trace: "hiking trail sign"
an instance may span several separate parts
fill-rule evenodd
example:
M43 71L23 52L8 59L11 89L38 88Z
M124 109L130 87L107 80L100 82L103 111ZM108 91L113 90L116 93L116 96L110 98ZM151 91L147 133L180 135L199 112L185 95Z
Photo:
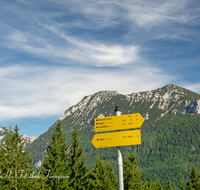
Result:
M129 131L115 132L107 133L95 134L95 135L92 140L92 144L97 148L113 147L120 146L137 145L141 144L141 139L140 130L133 130Z
M91 142L95 147L96 148L115 147L120 146L137 145L141 144L141 135L140 130L133 130L117 132L117 130L127 129L140 128L144 120L144 119L139 112L134 114L121 115L108 117L99 118L95 118L95 132L116 131L114 132L95 134Z
M144 118L142 117L140 113L135 113L137 114L131 114L116 116L107 117L99 118L95 118L95 132L111 131L116 130L129 129L136 128L140 128L143 122L144 122Z

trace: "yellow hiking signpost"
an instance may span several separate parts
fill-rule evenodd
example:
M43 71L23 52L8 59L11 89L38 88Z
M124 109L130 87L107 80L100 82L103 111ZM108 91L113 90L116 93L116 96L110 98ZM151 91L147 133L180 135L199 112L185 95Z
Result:
M136 128L140 128L143 122L144 122L144 118L142 117L140 113L135 113L137 114L131 114L116 116L107 117L99 118L95 118L95 132L111 131L115 130L128 129Z
M140 113L122 115L117 106L116 107L115 112L116 116L97 118L94 119L95 123L95 132L115 131L116 132L101 133L95 134L95 135L91 141L95 148L116 147L117 149L117 154L118 176L118 189L120 190L124 190L123 175L123 163L122 156L120 148L122 146L134 145L138 145L141 144L141 134L140 130L133 130L119 131L120 130L138 128L140 128L144 120Z
M141 139L140 130L133 130L129 131L115 132L107 133L95 134L95 135L92 140L92 144L96 147L94 148L99 148L112 147L121 146L136 145L141 144Z

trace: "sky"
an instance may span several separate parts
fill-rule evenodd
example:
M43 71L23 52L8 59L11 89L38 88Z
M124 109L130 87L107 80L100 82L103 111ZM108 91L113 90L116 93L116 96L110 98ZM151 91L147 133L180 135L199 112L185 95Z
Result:
M152 90L171 83L191 90L200 94L200 2L200 0L123 0L75 0L71 1L63 0L1 0L0 15L0 126L6 127L18 125L20 134L33 135L37 137L48 130L64 112L68 108L78 103L83 97L100 91L109 90L117 91L122 94Z

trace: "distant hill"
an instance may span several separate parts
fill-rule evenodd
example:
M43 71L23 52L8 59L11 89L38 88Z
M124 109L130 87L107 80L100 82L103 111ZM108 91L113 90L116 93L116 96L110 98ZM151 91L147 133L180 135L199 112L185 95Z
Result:
M128 156L132 151L137 155L138 165L143 171L144 176L150 175L153 180L159 177L160 180L164 185L169 177L177 186L183 177L187 178L191 170L193 163L197 169L200 169L200 119L200 95L187 89L177 86L172 83L161 88L150 91L141 92L124 95L114 91L102 91L85 97L75 105L67 109L59 119L62 123L62 127L65 132L67 144L70 140L71 131L75 125L79 131L79 136L86 155L86 162L89 167L95 162L98 153L102 159L108 158L116 171L116 148L111 148L95 149L91 142L94 135L94 118L114 115L115 105L118 105L122 114L139 113L146 119L141 128L141 136L142 144L137 146L128 146L122 148L123 157ZM51 126L47 132L41 135L26 147L31 152L34 159L34 163L39 166L44 156L47 143L51 140L51 136L55 127L56 123Z

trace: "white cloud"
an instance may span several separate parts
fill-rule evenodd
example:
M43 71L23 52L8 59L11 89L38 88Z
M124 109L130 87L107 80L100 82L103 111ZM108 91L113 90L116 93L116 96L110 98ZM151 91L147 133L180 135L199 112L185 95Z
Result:
M27 52L38 56L42 56L48 59L52 59L53 58L57 60L65 61L67 62L69 60L81 63L82 64L98 66L112 66L120 64L124 64L133 63L139 60L138 51L139 53L139 47L134 45L127 46L119 45L109 45L103 44L99 42L87 42L83 40L75 38L76 37L67 36L52 27L48 27L58 38L60 40L65 40L65 43L58 44L52 41L50 43L46 40L39 37L25 34L19 31L13 34L8 37L9 40L8 47L20 50L20 49Z
M108 0L96 1L91 2L86 0L69 2L61 0L60 1L50 0L55 3L58 8L65 7L70 11L66 13L62 12L59 16L70 14L72 15L75 14L81 15L82 19L81 18L82 24L79 22L79 18L75 20L75 26L86 28L95 29L101 29L104 27L116 26L128 21L135 26L135 22L139 26L143 28L153 28L156 26L161 27L161 25L168 24L172 22L177 23L194 23L198 24L198 19L199 11L198 2L196 6L194 2L189 1L191 0L180 0L156 1L148 0L150 1L142 0L137 0L133 1L129 0L122 1L118 0L112 1L114 0L106 1ZM84 19L88 21L84 23Z
M56 0L42 1L33 1L27 4L24 0L17 0L22 4L9 4L9 7L6 6L0 7L2 19L0 22L0 28L1 48L6 50L5 57L2 57L0 61L7 63L8 55L21 57L25 54L24 59L31 59L28 54L33 55L39 59L44 57L46 63L49 61L56 63L67 63L70 67L65 66L61 67L33 66L29 67L21 66L0 67L0 120L6 120L10 118L17 118L33 116L38 117L57 115L59 116L70 106L77 103L83 96L103 90L115 90L125 94L134 92L154 89L175 81L181 80L168 75L163 70L144 63L141 52L143 49L153 49L153 47L143 47L144 41L161 38L180 38L186 40L192 38L199 39L196 31L187 26L188 22L191 25L200 25L197 21L199 17L199 7L192 6L188 8L190 4L190 0L176 1L147 1L141 0L133 1L127 0L123 1L76 1ZM189 88L199 92L199 84L194 85L188 85ZM110 39L102 36L110 31ZM112 69L105 69L105 65L113 67ZM116 66L121 69L114 68ZM78 64L80 68L76 67Z
M0 103L0 120L5 120L19 118L32 117L61 116L67 108L77 103L85 96L103 90L114 90L124 94L140 91L149 90L159 87L171 82L172 78L166 75L156 68L150 67L147 65L143 65L143 68L136 66L125 69L107 70L91 70L87 68L83 69L79 68L64 67L28 67L16 66L0 68L1 73L0 76L0 94L1 98Z
M9 19L5 18L4 24L0 23L6 30L2 38L6 47L33 54L38 57L44 57L48 59L64 62L74 61L79 63L100 66L111 66L121 64L134 63L142 58L139 55L141 49L146 48L140 46L138 42L161 38L191 39L197 37L197 32L191 31L186 27L180 27L181 24L194 24L198 25L197 19L199 16L198 7L194 7L187 9L191 2L187 0L179 1L168 1L164 2L156 1L146 1L142 0L138 1L107 1L69 1L58 0L60 1L51 0L48 5L53 9L47 9L45 2L38 2L26 4L20 8L17 4L11 6L9 10L14 14L18 22L15 26ZM127 30L119 38L129 40L129 45L119 44L113 42L102 42L93 35L86 37L79 32L76 36L68 35L68 30L77 31L81 29L92 31L100 31L106 28L118 29L126 24ZM23 7L27 5L27 10ZM6 29L6 24L10 25ZM37 8L41 6L41 10ZM3 8L2 12L6 11ZM19 1L22 3L25 1ZM73 19L70 17L76 17ZM17 27L22 25L23 27Z

